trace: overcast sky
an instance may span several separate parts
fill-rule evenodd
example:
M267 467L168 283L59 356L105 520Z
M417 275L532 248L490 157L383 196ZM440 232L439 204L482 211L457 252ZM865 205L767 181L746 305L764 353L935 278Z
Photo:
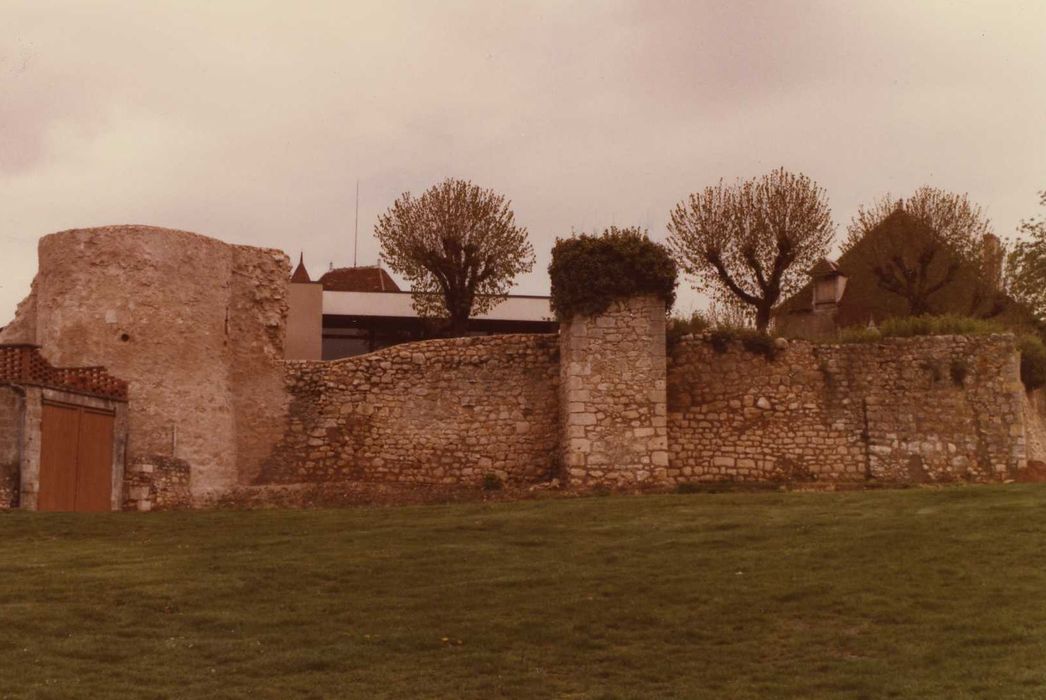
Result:
M827 189L841 235L858 205L889 191L903 196L924 183L967 193L987 210L999 234L1010 236L1019 220L1038 213L1036 191L1046 188L1046 0L1015 2L815 1L631 2L351 2L0 0L0 324L6 323L35 273L38 236L69 228L134 222L185 229L233 242L279 247L295 258L302 249L311 273L351 263L355 182L360 180L359 264L374 264L378 252L371 232L377 215L402 191L418 192L446 176L463 177L506 194L534 242L539 264L516 288L520 293L546 293L548 252L555 237L614 224L643 226L661 240L670 208L689 193L724 178L755 176L780 165L806 173ZM684 311L700 303L694 293L682 293Z

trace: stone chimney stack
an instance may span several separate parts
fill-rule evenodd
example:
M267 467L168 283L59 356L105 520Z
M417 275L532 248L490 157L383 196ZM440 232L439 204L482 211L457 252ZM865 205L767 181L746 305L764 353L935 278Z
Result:
M1004 253L1000 239L991 233L984 235L982 249L982 273L985 281L992 292L998 292L1001 286Z

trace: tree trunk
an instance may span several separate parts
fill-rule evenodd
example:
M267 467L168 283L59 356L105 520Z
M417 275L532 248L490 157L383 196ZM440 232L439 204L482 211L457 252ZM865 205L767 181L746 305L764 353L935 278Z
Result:
M909 298L909 312L911 316L919 316L927 314L929 311L927 300L918 295L913 297Z
M756 321L756 330L761 333L766 333L771 319L771 306L767 305L760 305L757 308L755 323Z
M448 331L449 337L462 337L468 334L468 324L469 316L465 314L456 313L449 318Z

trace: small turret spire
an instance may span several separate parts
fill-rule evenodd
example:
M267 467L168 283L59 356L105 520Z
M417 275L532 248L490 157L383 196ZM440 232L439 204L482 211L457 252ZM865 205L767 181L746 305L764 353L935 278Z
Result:
M310 276L304 264L303 251L300 253L299 262L291 277L291 283L308 283L312 281Z

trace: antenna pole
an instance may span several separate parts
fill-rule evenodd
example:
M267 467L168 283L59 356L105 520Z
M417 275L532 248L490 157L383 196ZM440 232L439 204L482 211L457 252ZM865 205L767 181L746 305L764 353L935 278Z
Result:
M359 192L359 181L357 178L356 189L355 214L354 241L354 248L353 267L357 266L358 235L358 214Z

